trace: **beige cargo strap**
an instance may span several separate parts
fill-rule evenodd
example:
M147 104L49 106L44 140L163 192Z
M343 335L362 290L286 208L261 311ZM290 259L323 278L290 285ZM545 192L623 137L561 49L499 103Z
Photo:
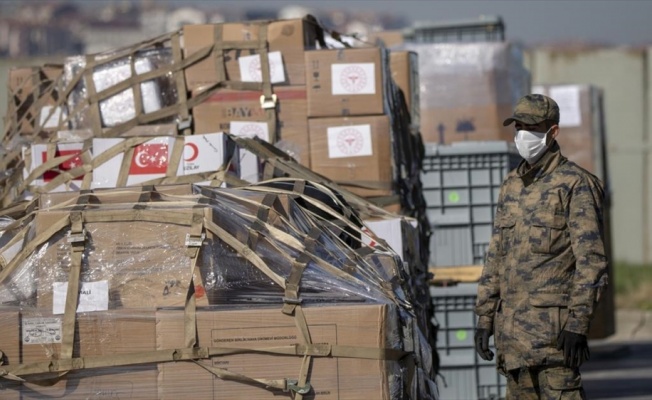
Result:
M269 212L274 203L278 201L278 196L272 193L268 193L264 197L260 207L258 208L256 220L254 220L250 229L248 237L247 243L251 250L255 251L257 246L259 237L264 225L267 221L269 216Z
M294 316L295 323L301 334L304 345L311 345L312 343L308 325L301 305L302 301L299 295L301 278L310 259L309 253L314 253L315 244L319 237L322 233L321 229L315 226L311 230L306 239L306 247L293 264L290 274L286 281L285 294L283 299L284 303L282 310L283 313L290 316ZM305 354L302 361L298 379L296 385L296 398L300 400L303 398L303 394L307 394L310 390L310 385L308 378L312 358L310 354Z
M188 292L185 303L184 312L184 335L185 339L184 343L185 347L190 348L195 347L197 343L196 306L195 286L195 282L194 278L197 272L196 267L199 253L205 237L203 230L203 223L205 218L204 211L205 209L203 205L197 205L193 207L192 224L190 228L190 232L186 234L185 244L186 246L186 254L190 260L190 281L188 287Z
M75 323L79 296L81 265L83 253L86 241L86 234L83 223L83 218L81 209L74 209L70 214L70 231L67 238L68 243L71 245L71 265L69 275L65 307L65 312L63 320L62 333L61 359L72 359L75 335Z
M218 237L237 252L239 254L250 262L273 281L285 290L285 282L279 275L272 271L258 255L249 248L246 244L242 243L235 237L219 226L210 220L206 220L205 225L207 229Z
M158 363L199 360L228 355L241 354L266 354L275 355L323 357L348 358L378 360L399 360L410 353L395 349L366 347L360 346L346 346L327 344L320 344L304 345L297 344L291 345L260 348L195 347L191 348L167 349L127 354L122 354L82 357L44 361L25 364L9 365L0 365L0 378L24 381L43 380L43 378L38 376L27 378L32 375L52 373L64 373L70 371L111 367L119 367Z
M340 185L356 187L365 189L382 190L392 190L392 182L387 182L367 181L363 180L349 181L345 181L337 180L336 183Z

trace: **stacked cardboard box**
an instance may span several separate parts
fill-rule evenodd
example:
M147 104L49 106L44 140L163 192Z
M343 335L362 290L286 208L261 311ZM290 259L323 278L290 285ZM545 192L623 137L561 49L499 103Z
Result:
M100 190L82 193L55 193L43 196L31 223L23 228L34 235L29 242L21 242L22 251L0 274L0 348L6 355L1 370L27 378L24 384L1 383L7 396L85 398L102 394L141 398L176 398L190 387L199 397L250 398L272 398L284 390L300 390L305 387L314 396L326 398L433 398L432 354L421 324L405 313L407 282L393 280L402 268L398 260L385 254L388 249L373 233L357 238L360 252L352 252L342 240L342 226L309 212L301 192L279 194L262 186L246 190L203 188L199 186L179 185L153 188ZM302 254L307 256L297 302L292 302L288 261ZM299 347L316 343L307 365ZM46 377L55 384L43 387L28 383ZM79 279L79 292L66 290ZM340 213L352 213L342 202ZM70 371L64 376L45 373ZM75 251L83 252L75 265ZM369 248L360 243L381 243ZM396 289L383 283L395 281ZM305 370L308 386L301 380ZM77 294L74 304L67 297ZM290 306L295 312L280 312ZM78 278L71 272L80 267ZM342 289L332 294L332 286ZM405 364L410 358L416 366ZM323 203L318 209L329 210Z
M450 43L428 44L405 43L397 48L412 50L419 54L419 67L421 83L421 132L425 141L446 144L459 141L513 140L513 129L502 126L502 121L511 114L518 99L530 91L530 73L524 68L522 49L517 45L511 43L493 42L491 43Z
M350 187L352 191L363 196L383 196L393 193L394 168L392 144L392 128L388 96L385 83L389 78L388 62L385 52L381 48L339 49L306 52L309 128L311 143L311 168L316 172Z
M196 96L206 88L221 82L263 82L265 78L261 65L261 52L266 51L269 67L269 83L275 96L271 104L277 111L277 124L270 125L267 110L261 102L264 93L259 90L218 90L192 111L195 122L195 133L206 133L223 130L242 137L256 137L272 143L281 142L281 146L303 165L310 167L310 155L307 129L306 82L304 55L305 50L314 49L321 28L313 21L305 19L273 21L266 23L233 23L206 25L188 25L183 28L185 58L190 57L209 46L214 46L207 58L184 70L188 89ZM265 34L269 46L261 48L252 44L262 39Z
M560 107L560 134L556 139L560 146L564 155L583 168L599 177L603 182L607 182L606 143L602 106L602 89L589 85L537 85L532 88L533 93L538 93L546 95L554 99Z

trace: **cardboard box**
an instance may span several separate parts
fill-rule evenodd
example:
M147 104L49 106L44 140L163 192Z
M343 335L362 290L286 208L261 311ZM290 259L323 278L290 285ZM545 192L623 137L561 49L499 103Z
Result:
M390 68L392 77L394 81L403 92L411 118L412 125L418 127L420 123L420 102L419 98L420 94L418 60L418 54L410 51L392 51L390 54Z
M546 95L554 99L560 107L560 132L556 139L560 146L562 154L583 168L594 174L604 181L607 177L605 156L606 148L606 140L602 127L601 90L589 85L538 85L533 88L533 93L538 93Z
M63 67L58 65L48 65L41 67L24 67L12 68L9 72L9 79L8 83L9 95L8 113L6 118L12 119L16 118L17 125L10 125L22 135L32 135L39 124L46 129L56 129L59 124L60 109L55 110L50 117L49 113L57 103L58 95L58 90L50 90L56 85L63 72ZM50 94L44 96L46 92Z
M445 144L462 141L481 141L494 140L513 141L515 132L513 126L503 127L502 122L513 113L513 105L504 105L489 104L476 106L447 108L441 108L422 110L421 119L421 132L424 142L431 142Z
M237 136L244 136L248 137L257 136L266 141L276 140L279 145L304 166L310 167L310 156L307 113L306 90L305 86L292 86L288 87L278 87L273 90L277 96L277 113L279 132L270 132L267 123L266 111L261 106L260 102L261 92L245 91L221 91L217 92L193 109L196 133L214 132L218 130L227 131Z
M417 228L418 224L415 219L407 217L400 217L396 218L368 220L364 221L366 226L363 230L368 230L378 237L386 241L387 245L395 251L400 256L401 260L406 260L407 252L410 244L409 239L415 238L414 230ZM363 243L371 247L377 246L376 242L368 237L363 237Z
M272 78L272 83L291 85L305 85L304 50L315 47L317 34L315 25L304 19L288 20L271 21L267 23L270 60L270 74ZM215 30L218 25L222 27L222 41L227 42L250 41L259 39L259 31L260 21L255 22L194 25L183 26L184 50L184 56L189 57L194 53L215 43ZM227 80L234 81L261 81L260 60L256 50L224 50L224 58ZM189 89L193 90L216 83L218 79L215 63L217 53L213 51L208 57L185 70L186 81ZM271 53L279 53L273 57Z
M157 398L157 369L155 365L109 367L69 372L52 386L27 383L19 385L9 385L2 392L2 398L42 399L51 397L71 399L82 399L108 397L113 398L148 399ZM127 354L155 350L156 334L154 312L119 312L112 311L91 313L78 316L76 325L74 353L75 357ZM6 311L0 312L0 348L5 354L4 362L8 365L12 365L46 361L60 358L62 316L54 316L33 311Z
M404 35L402 30L389 30L385 31L381 31L375 32L370 33L366 41L375 45L378 40L381 40L383 44L387 47L391 47L396 46L402 44L405 40Z
M119 309L141 309L184 305L193 273L190 268L190 259L186 254L185 236L191 232L190 226L161 222L133 221L132 207L122 207L125 216L120 217L120 206L115 212L115 220L111 222L89 222L84 224L86 239L83 264L80 276L80 290L77 312L101 311ZM64 312L71 260L71 245L67 240L67 230L63 229L49 240L49 244L34 261L35 273L39 276L36 288L38 308L58 315ZM69 215L69 210L40 211L34 218L35 230L37 235L62 218ZM139 210L140 214L149 213L151 218L156 215L169 214L192 217L192 208L181 210L167 208L161 211L153 210ZM197 305L208 305L200 274L196 273L194 277ZM89 207L85 211L89 216L107 211Z
M385 110L384 81L388 72L381 48L358 48L352 49L317 50L305 52L306 64L306 74L308 97L308 117L324 117L370 115L376 115L383 114Z
M314 118L309 119L312 170L336 182L344 184L348 189L362 196L382 196L391 194L393 176L390 122L388 116L365 116L360 117ZM356 187L351 183L356 183L363 186L379 186L379 188L365 189Z
M126 182L127 186L135 185L155 179L165 177L174 147L177 143L174 137L157 137L135 147L129 167L128 178ZM118 187L118 177L126 153L121 152L106 162L96 167L93 171L92 189L101 188ZM118 138L94 138L92 141L93 157L96 158L113 147L121 143L126 139ZM183 175L183 162L179 162L179 168L173 176Z
M23 179L27 179L33 171L53 158L64 157L68 157L53 169L46 171L40 176L33 180L29 185L40 186L45 186L62 173L72 170L84 164L80 155L83 151L84 143L80 142L69 142L71 143L45 144L32 144L29 150L29 157L26 146L23 149L23 159L26 160L23 171ZM84 175L75 177L68 182L55 187L50 191L54 192L77 191L81 189Z
M424 141L445 144L461 141L505 140L512 141L514 136L513 127L503 127L502 122L513 113L513 108L521 97L530 92L530 76L523 63L523 52L520 46L506 42L493 43L438 43L432 44L406 43L403 48L417 53L419 62L420 96L421 111L420 116L421 133Z
M293 318L283 314L277 307L241 310L201 311L197 312L198 346L216 347L255 348L290 345L303 343ZM390 305L367 305L310 306L303 308L313 343L327 343L345 346L382 347L393 348L398 337L395 311ZM314 357L312 363L309 379L314 397L321 399L373 399L390 398L390 385L398 368L398 362L347 358L330 358ZM190 387L195 398L226 399L276 399L280 393L251 385L220 379L192 362L159 364L159 399L176 399L186 396ZM300 369L302 357L261 354L241 354L217 357L199 362L205 365L222 368L254 378L271 379L297 379ZM178 348L184 340L183 312L162 310L157 313L157 349Z

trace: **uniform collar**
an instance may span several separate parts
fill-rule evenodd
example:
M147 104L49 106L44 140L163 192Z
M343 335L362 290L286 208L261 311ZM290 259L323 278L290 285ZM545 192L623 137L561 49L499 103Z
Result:
M566 158L561 153L560 148L557 142L554 140L550 147L542 157L535 164L530 167L524 159L517 168L517 174L523 180L525 187L547 175L556 169L556 167L565 162Z

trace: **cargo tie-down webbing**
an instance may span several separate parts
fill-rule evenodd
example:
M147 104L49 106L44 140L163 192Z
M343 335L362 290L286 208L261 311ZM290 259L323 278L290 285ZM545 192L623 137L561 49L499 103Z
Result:
M309 332L301 334L308 338L307 344L276 347L261 349L199 348L174 349L142 353L127 356L121 355L77 358L69 360L61 360L14 366L6 366L0 369L0 374L8 378L23 380L22 375L42 374L49 372L63 372L77 369L140 364L147 362L157 362L191 360L198 360L216 355L246 353L286 354L304 357L299 380L271 380L249 378L211 367L212 372L224 379L231 379L251 384L256 382L260 385L278 389L291 390L300 395L307 387L305 379L307 375L310 357L317 356L362 358L384 360L395 360L404 356L405 352L388 349L325 345L310 345ZM84 222L132 221L139 220L174 223L193 226L187 214L168 215L139 207L127 213L123 210L111 211L95 210L90 214L82 212ZM206 228L239 252L257 267L264 266L264 262L235 238L222 230L210 220L206 220ZM302 267L299 262L313 259L313 255L309 254L310 249L306 248L297 261L296 269L287 282L294 282L300 279ZM283 288L288 288L283 279L268 269L267 274ZM316 238L320 235L320 230L311 230L310 238ZM194 328L195 322L185 319L185 324ZM298 324L306 324L305 318L298 317ZM194 211L192 218L196 223L198 212ZM286 291L286 297L293 298L293 292ZM39 380L39 377L30 376L28 380ZM75 316L75 310L70 313L67 309L66 314ZM148 196L142 196L140 200L148 200ZM36 242L43 242L42 238L36 238ZM294 307L295 319L297 314L297 307ZM191 339L194 335L185 335ZM304 332L308 332L305 325ZM66 225L72 220L68 219Z
M36 193L48 193L63 184L70 184L76 177L84 176L80 186L82 190L90 189L92 182L92 176L91 172L120 154L123 154L122 162L118 173L116 187L126 187L135 148L153 139L149 137L133 137L125 139L103 152L92 157L90 151L92 140L86 140L80 153L55 157L57 147L56 143L47 144L47 161L32 170L18 188L19 192L29 189ZM241 186L244 182L228 173L229 167L234 161L235 154L221 167L215 171L185 175L176 175L183 156L184 141L183 136L173 137L174 142L169 157L165 177L150 179L140 185L190 183L205 181L213 181L213 185L217 186L226 181ZM44 185L36 187L29 185L44 173L54 169L58 171L58 175ZM57 170L57 166L77 156L83 164L69 170ZM28 150L25 155L25 168L29 170L33 162L34 155Z
M350 222L351 211L349 207L339 201L332 193L328 187L315 182L311 182L316 188L331 194L331 196L343 210L343 214L339 214L329 207L319 201L296 190L299 186L295 183L295 190L289 191L257 185L248 187L247 190L264 192L285 193L299 197L333 218L335 222L324 219L318 215L306 210L304 210L310 214L315 218L321 220L324 224L333 226L333 228L341 229L341 226L347 226L362 237L368 236L369 233L364 231L356 225ZM393 291L389 289L383 277L379 276L374 269L369 270L357 268L357 272L367 277L367 282L375 286L395 302L403 305L409 309L413 307L408 303L396 297ZM319 258L315 258L314 261L334 275L341 277L352 277L349 271L343 271L329 264L325 263ZM362 257L374 251L365 246L361 246L356 252L358 256ZM391 248L382 238L374 238L380 245L379 250L387 251ZM302 180L286 178L281 178L268 181L269 182L285 182L289 181L302 182ZM350 258L346 264L356 266L357 260Z

